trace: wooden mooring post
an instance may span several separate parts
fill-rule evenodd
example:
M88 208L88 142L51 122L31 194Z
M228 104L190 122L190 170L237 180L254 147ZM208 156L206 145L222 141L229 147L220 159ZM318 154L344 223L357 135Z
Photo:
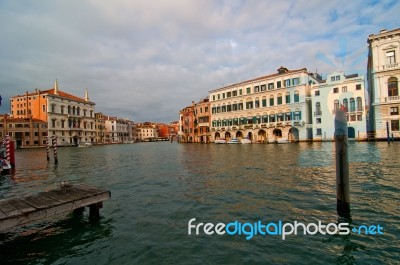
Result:
M2 231L18 226L24 225L70 212L78 213L83 211L84 207L88 206L90 210L89 215L89 219L97 219L100 217L99 210L102 206L102 202L111 198L111 192L84 185L79 185L61 184L59 188L33 195L22 197L16 197L0 200L0 231Z
M335 143L336 165L336 177L337 209L337 213L342 217L350 217L350 207L349 184L349 174L348 151L348 133L346 113L342 111L337 111L335 118Z

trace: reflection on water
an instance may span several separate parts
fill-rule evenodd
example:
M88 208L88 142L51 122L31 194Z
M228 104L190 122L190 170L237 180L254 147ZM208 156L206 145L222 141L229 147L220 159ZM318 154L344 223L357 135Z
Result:
M62 179L74 183L85 183L111 190L113 198L105 203L101 213L103 217L98 224L91 224L85 216L78 218L64 218L2 234L0 238L0 259L6 263L33 263L76 264L108 263L123 264L231 264L235 263L258 264L310 264L314 263L349 264L381 263L394 264L399 260L400 245L398 240L399 222L399 144L349 142L352 226L379 224L385 228L385 234L381 236L362 235L330 236L319 235L307 236L292 236L283 241L278 237L258 235L248 242L242 236L187 236L187 221L196 217L198 222L228 222L236 220L247 222L259 221L314 222L320 220L325 223L337 222L336 205L334 150L334 143L301 143L281 145L228 145L172 144L164 142L82 148L59 148L59 165L47 162L45 149L17 151L17 170L14 176L0 178L0 194L1 198L33 193L55 187Z

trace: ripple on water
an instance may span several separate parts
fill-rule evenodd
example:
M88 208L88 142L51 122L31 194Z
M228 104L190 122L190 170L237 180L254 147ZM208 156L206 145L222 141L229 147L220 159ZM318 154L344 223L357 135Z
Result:
M96 224L88 223L87 212L79 218L59 218L0 235L0 256L2 263L107 264L238 264L366 264L370 263L395 264L399 259L399 198L400 184L398 180L399 164L398 156L400 145L394 143L390 147L385 143L350 143L351 201L352 215L351 226L366 224L381 224L386 228L383 236L360 235L352 234L343 236L309 235L288 236L285 241L278 236L266 236L258 235L247 241L244 236L225 236L187 235L187 222L194 217L199 222L229 222L237 220L243 222L277 222L281 220L285 222L337 222L334 147L333 143L303 143L284 145L209 145L157 143L144 144L99 146L91 148L59 148L59 163L46 162L46 149L17 151L17 172L11 177L0 177L0 198L33 193L55 187L62 179L74 183L85 183L111 190L112 196L101 211L102 219Z

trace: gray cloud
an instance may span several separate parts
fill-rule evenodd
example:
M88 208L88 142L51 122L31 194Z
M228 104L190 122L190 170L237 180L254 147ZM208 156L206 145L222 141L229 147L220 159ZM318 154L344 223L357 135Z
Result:
M152 2L141 0L130 1L126 0L108 1L89 0L51 1L16 1L6 0L0 2L0 57L0 91L4 101L8 102L8 97L38 88L47 89L52 87L55 79L59 80L61 90L83 97L85 88L89 89L90 99L95 102L97 111L138 121L169 121L177 119L179 110L207 95L209 90L265 74L274 72L281 64L291 68L307 67L310 71L329 72L339 70L366 73L366 41L369 34L376 33L382 28L395 28L399 26L398 12L400 3L395 1L368 2L364 1L201 1L172 0ZM9 112L9 104L3 104L0 113Z

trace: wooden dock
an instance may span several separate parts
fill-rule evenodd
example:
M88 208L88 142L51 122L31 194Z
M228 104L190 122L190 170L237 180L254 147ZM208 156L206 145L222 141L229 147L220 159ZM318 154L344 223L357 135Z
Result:
M0 231L45 219L69 212L83 210L85 206L88 206L90 210L90 218L99 218L99 210L102 206L103 201L111 198L111 192L84 185L65 185L59 188L34 195L22 197L17 197L0 200Z

